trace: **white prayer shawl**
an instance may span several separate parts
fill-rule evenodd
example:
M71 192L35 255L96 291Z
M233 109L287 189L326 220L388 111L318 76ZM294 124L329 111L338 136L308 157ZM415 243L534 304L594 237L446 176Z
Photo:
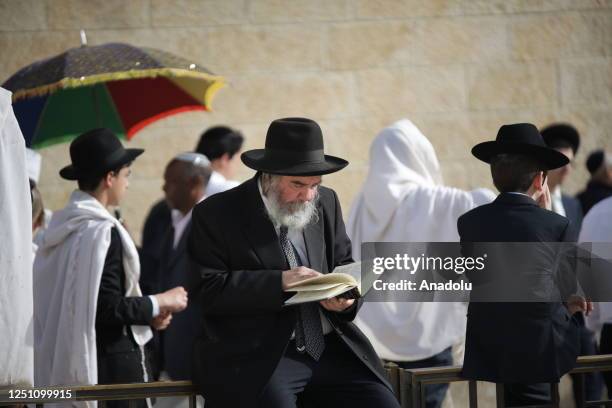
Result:
M68 205L63 209L54 213L48 229L44 233L34 264L34 294L37 301L34 314L35 326L35 386L70 385L88 385L97 383L97 362L95 325L97 300L104 263L110 244L112 226L118 230L123 248L123 262L126 278L126 297L142 296L139 284L140 266L136 247L126 230L94 197L77 189L72 193ZM153 337L149 326L132 325L131 329L136 341L141 347ZM96 407L95 402L57 405L62 406L81 406Z
M354 259L360 259L361 242L454 242L459 240L456 226L458 217L472 208L492 201L495 196L490 190L481 189L468 192L443 185L440 168L433 146L410 120L400 120L383 130L373 141L370 151L370 167L366 180L351 209L347 229L352 242ZM414 361L428 358L459 342L465 333L466 309L462 303L451 303L365 302L356 319L357 324L369 338L381 358L397 361Z
M13 112L11 104L11 93L0 87L0 225L2 229L2 237L0 241L0 387L11 386L25 387L33 385L33 340L32 317L33 308L32 285L32 231L31 200L26 165L25 141Z
M579 242L593 242L592 249L593 254L612 262L612 254L609 250L612 245L612 197L601 201L590 209L583 221L579 237ZM599 331L604 323L612 323L612 302L599 302L594 305L594 310L586 319L587 326L594 331ZM598 245L596 243L606 243Z

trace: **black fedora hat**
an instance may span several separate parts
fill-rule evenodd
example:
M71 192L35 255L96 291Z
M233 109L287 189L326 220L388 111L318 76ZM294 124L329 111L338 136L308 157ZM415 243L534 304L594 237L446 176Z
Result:
M91 130L78 136L70 145L70 153L72 164L68 165L61 169L59 173L62 178L69 180L76 180L91 177L101 176L130 162L145 151L142 149L125 149L117 137L111 130L104 128L100 128Z
M519 123L515 124L503 125L499 130L495 141L489 141L480 143L472 148L472 154L478 159L487 163L490 163L493 157L499 154L523 154L534 158L541 162L544 167L543 170L549 170L561 167L569 163L568 158L563 154L547 146L542 136L534 125L529 123Z
M565 144L570 146L574 154L578 151L580 144L580 137L578 131L572 125L565 123L554 123L547 126L541 130L541 134L546 144L552 148L564 147Z
M284 118L275 120L269 126L266 137L265 149L257 149L244 152L241 156L243 163L250 168L270 174L301 176L310 176L327 174L335 172L347 166L349 162L340 158L324 154L324 149L322 132L318 124L312 120L304 118Z

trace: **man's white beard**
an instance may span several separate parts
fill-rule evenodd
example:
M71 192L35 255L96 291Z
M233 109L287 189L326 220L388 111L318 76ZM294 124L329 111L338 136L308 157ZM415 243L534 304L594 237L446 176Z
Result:
M311 222L315 223L318 222L318 213L316 205L319 197L318 192L313 200L308 202L303 202L283 203L279 192L277 189L276 183L272 182L267 192L268 206L268 215L272 222L276 226L285 226L290 229L301 230Z

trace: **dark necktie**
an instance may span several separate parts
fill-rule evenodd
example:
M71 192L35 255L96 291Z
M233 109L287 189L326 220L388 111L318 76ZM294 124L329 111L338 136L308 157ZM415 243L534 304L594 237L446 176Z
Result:
M319 311L319 307L317 303L312 302L298 305L298 316L295 329L295 341L298 352L305 352L311 356L317 362L322 354L325 347L325 343ZM287 235L288 231L287 227L280 227L279 240L284 253L291 269L302 266L301 260L295 249L289 240Z

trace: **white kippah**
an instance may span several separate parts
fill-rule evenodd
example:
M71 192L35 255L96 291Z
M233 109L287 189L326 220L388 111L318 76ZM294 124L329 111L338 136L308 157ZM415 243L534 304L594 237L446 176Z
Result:
M177 155L173 160L177 160L190 163L196 166L205 167L210 166L210 162L206 156L202 154L193 152L184 152Z

